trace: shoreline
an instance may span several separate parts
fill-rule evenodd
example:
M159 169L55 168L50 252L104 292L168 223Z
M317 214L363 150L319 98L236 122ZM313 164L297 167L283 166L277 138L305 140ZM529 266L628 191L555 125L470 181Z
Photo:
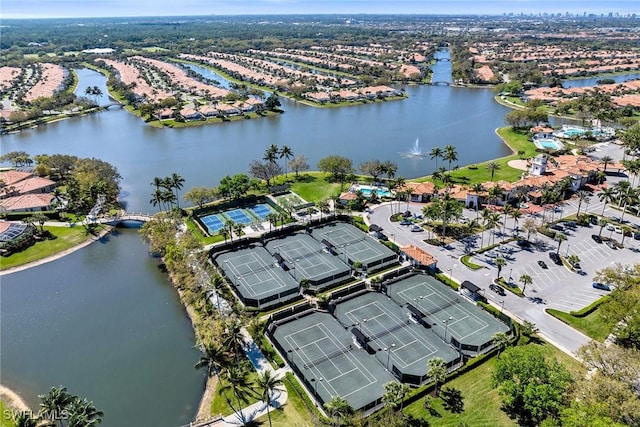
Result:
M13 390L1 384L0 385L0 398L10 409L23 412L30 411L31 409L25 402L19 394Z
M54 261L79 250L97 241L112 231L114 227L108 227L97 235L90 238L77 245L57 253L41 259L0 271L0 276L2 276L21 271L48 263Z

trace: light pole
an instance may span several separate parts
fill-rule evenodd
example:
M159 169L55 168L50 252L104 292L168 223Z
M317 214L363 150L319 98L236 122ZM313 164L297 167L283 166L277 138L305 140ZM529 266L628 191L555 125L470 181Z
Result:
M500 314L503 314L504 304L504 302L506 301L502 300L498 302L502 305L501 306Z
M512 267L510 270L509 277L509 283L511 283L512 279L512 269L513 271Z
M344 261L348 266L348 257L347 252L349 244L348 243L343 245L342 246L344 250Z
M443 322L445 325L445 329L444 340L446 344L447 333L448 327L448 323L454 318L450 317L448 319L444 319Z
M452 281L452 269L448 269L447 271L449 272L450 277L450 281Z
M569 250L570 246L571 245L567 244L567 248L565 256L565 258L568 257Z
M387 352L387 358L386 369L388 372L389 368L390 356L391 352L395 346L395 344L390 344L392 345L388 348L384 348L384 351Z
M296 266L299 261L299 259L294 259L292 260L293 264L293 274L294 280L296 280L297 282L296 271Z

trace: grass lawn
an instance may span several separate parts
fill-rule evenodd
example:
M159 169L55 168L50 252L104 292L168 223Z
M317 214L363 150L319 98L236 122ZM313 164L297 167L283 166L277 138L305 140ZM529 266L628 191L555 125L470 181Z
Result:
M195 224L193 219L187 218L185 222L188 228L191 232L198 240L202 245L207 245L223 241L224 239L222 235L218 234L211 236L207 236L203 234L199 227Z
M568 313L553 309L547 309L546 312L593 339L598 341L603 342L612 331L612 327L609 325L600 317L598 308L582 318Z
M314 416L310 414L302 400L293 388L289 385L287 381L283 381L288 393L288 398L286 403L283 407L271 412L271 418L273 426L286 427L311 427L317 425L313 420ZM264 416L255 421L254 425L269 426L268 417Z
M290 173L285 181L291 185L291 190L299 195L308 202L317 202L331 197L340 193L340 184L328 181L329 174L315 171L313 172L306 172L302 174L296 179L295 175ZM281 184L285 182L284 177L279 177L276 184Z
M15 424L12 415L10 418L10 416L12 409L4 402L0 400L0 427L15 427Z
M464 398L464 411L459 414L450 413L443 408L443 403L441 399L433 399L431 405L434 411L433 415L423 408L424 398L420 399L406 408L405 413L413 415L418 418L427 420L432 426L445 427L456 427L463 425L478 427L509 426L517 426L516 422L512 420L500 409L501 403L501 398L498 392L491 384L491 376L496 364L496 358L493 358L480 366L446 383L446 386L454 387L460 390ZM542 344L526 344L530 345L539 345L547 356L557 358L576 378L584 375L585 371L579 362L547 343L542 342Z
M498 134L515 153L522 152L524 154L514 154L498 159L492 160L500 165L500 169L495 171L493 181L503 180L513 182L521 178L522 170L512 168L508 166L508 161L516 159L527 159L533 157L538 154L534 145L529 139L526 133L515 131L510 127L502 127L497 132ZM454 183L466 185L491 181L491 172L485 168L488 162L478 163L462 167L456 170L451 171L451 176ZM414 180L420 182L431 181L431 177L424 177Z
M85 228L80 226L72 227L46 227L45 225L44 229L49 231L57 237L56 239L38 242L25 250L7 257L0 258L0 270L3 270L45 258L73 247L94 236L88 233ZM101 225L95 228L95 233L99 233L106 228Z

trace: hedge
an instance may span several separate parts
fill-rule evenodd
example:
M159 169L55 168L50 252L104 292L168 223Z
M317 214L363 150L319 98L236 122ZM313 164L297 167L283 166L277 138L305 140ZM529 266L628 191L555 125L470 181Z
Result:
M482 266L474 263L470 261L472 255L465 255L460 258L462 264L473 270L478 270L483 268Z

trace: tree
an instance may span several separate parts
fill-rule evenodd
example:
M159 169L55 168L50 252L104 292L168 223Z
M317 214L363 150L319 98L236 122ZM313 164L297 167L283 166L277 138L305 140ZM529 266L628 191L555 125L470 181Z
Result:
M493 182L495 171L499 170L500 168L500 164L494 161L491 161L486 164L486 168L491 174L491 182Z
M205 204L209 203L217 199L218 193L216 188L197 187L193 187L184 194L183 199L188 202L197 205L199 209L203 208Z
M526 218L523 222L523 228L527 233L527 241L530 241L531 235L537 233L537 229L538 227L535 220L532 218Z
M59 386L61 387L52 387L47 394L37 396L41 400L40 405L43 415L49 419L59 419L62 427L62 420L59 415L63 413L76 396L69 394L66 387Z
M519 279L519 282L523 284L523 287L522 292L524 296L525 292L527 286L532 284L533 280L531 276L527 274L522 274Z
M444 153L443 151L442 159L448 161L448 170L450 173L451 169L451 162L459 160L458 159L458 153L455 146L451 145L446 145L444 148Z
M279 153L279 149L276 144L271 144L265 151L265 153L263 159L269 163L276 163Z
M18 411L15 417L13 424L8 424L17 427L38 427L38 419L33 417L29 411Z
M93 402L75 397L67 407L68 415L67 427L90 427L96 424L101 424L104 413L96 408Z
M288 174L288 172L287 168L289 163L289 159L293 157L293 151L289 146L285 145L283 145L280 150L279 154L280 158L284 158L285 160L285 178Z
M558 243L558 247L556 253L559 254L560 248L563 241L567 240L567 238L564 234L558 233L556 233L554 237L554 241L555 239Z
M281 105L278 95L275 91L267 98L265 102L265 106L268 110L273 111L277 110Z
M296 155L288 164L289 168L295 172L296 178L300 177L299 176L299 172L301 171L305 171L309 169L309 165L306 156L302 155Z
M436 396L440 395L439 394L439 384L444 383L446 376L447 372L447 368L446 364L444 360L438 357L433 358L429 359L427 366L428 367L427 374L435 383L435 387L434 391Z
M606 174L607 165L613 161L614 160L611 156L607 155L604 155L600 160L603 164L603 169L602 169Z
M230 197L237 200L245 196L249 190L251 183L249 178L247 175L239 173L231 177L227 175L223 177L218 188L219 193L225 197Z
M506 260L502 257L497 257L495 260L496 268L497 266L497 278L501 277L500 276L500 274L503 268L506 264Z
M228 354L223 346L222 346L216 342L212 342L203 346L201 355L199 361L193 366L197 369L206 367L207 376L210 377L214 375L219 376L221 370L228 362Z
M443 156L443 152L441 148L439 147L434 147L430 150L429 154L431 159L436 161L435 167L436 171L438 168L437 161L438 163L438 158L442 158Z
M493 335L492 339L495 346L498 350L498 354L497 357L500 358L500 354L506 349L509 344L509 339L507 335L503 332L500 332Z
M548 360L539 347L529 345L512 347L504 352L501 358L496 361L496 365L492 377L493 385L497 387L503 399L502 409L522 426L536 426L548 418L557 418L564 406L566 393L573 380L569 372L555 359Z
M464 400L462 394L460 390L453 387L443 387L441 394L441 397L443 401L443 405L445 409L453 413L462 413L464 409Z
M537 326L533 323L529 321L526 320L521 324L520 329L522 335L529 338L533 335L538 332L538 330ZM521 279L519 280L522 280L522 276Z
M445 193L442 198L438 198L423 208L423 214L429 219L442 221L442 229L441 236L443 243L446 236L446 228L451 219L460 216L462 209L462 204L451 197L449 193Z
M347 400L339 396L334 396L330 401L325 403L324 406L327 411L330 415L336 422L336 426L340 425L341 420L346 417L350 415L354 412Z
M331 174L332 179L343 184L347 175L353 173L353 167L352 162L350 159L340 156L332 155L321 159L318 163L318 170Z
M581 206L583 202L584 202L588 203L590 199L590 193L584 190L579 190L576 194L576 195L578 199L578 206L577 210L576 217L579 218Z
M176 173L172 173L167 179L169 186L168 190L173 190L175 193L175 199L178 204L179 209L179 191L183 188L185 181L183 177Z
M218 393L223 396L242 424L246 426L246 420L242 411L243 406L242 401L246 402L253 391L252 387L253 385L249 377L249 370L245 363L237 363L231 365L221 373L221 383L218 389ZM234 404L229 393L237 400Z
M383 163L378 160L370 160L361 163L359 167L360 171L364 174L371 175L374 182L378 182L380 176L385 172L384 168Z
M271 180L282 174L283 171L281 166L277 163L268 161L263 163L257 160L255 160L250 163L249 168L249 175L256 178L266 181L266 185L269 187L271 184Z
M260 394L261 399L267 406L267 413L270 427L272 425L270 416L271 396L276 387L282 384L282 380L274 375L273 371L266 369L261 372L259 371L257 380L256 385Z

